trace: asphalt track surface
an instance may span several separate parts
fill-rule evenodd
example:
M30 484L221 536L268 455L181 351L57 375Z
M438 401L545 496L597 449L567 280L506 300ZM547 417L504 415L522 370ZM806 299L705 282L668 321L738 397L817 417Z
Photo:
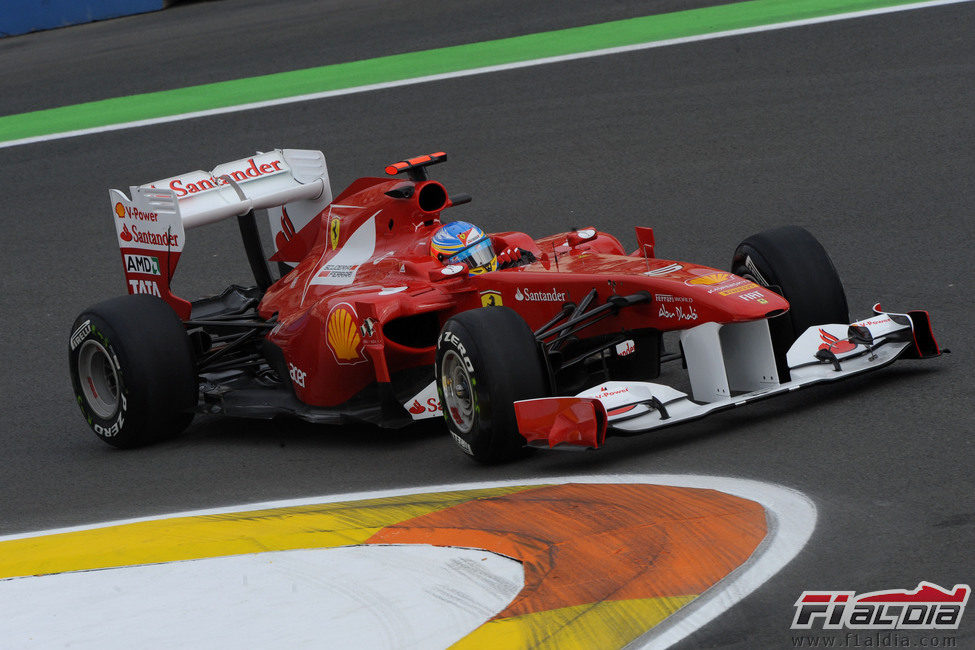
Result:
M975 5L965 3L464 78L1 150L0 181L6 230L0 264L3 435L6 455L0 470L0 535L256 501L392 488L571 474L670 473L734 476L776 483L802 491L818 505L819 522L807 549L764 586L678 647L789 647L793 602L803 589L875 590L972 582L975 496L971 353L975 122ZM324 149L335 190L404 156L445 149L452 157L435 174L449 189L476 197L457 214L493 231L518 227L537 237L570 226L597 225L633 245L632 225L653 225L660 255L727 267L736 242L755 231L790 222L804 225L823 241L845 282L853 317L865 317L876 300L890 310L929 309L939 342L954 353L926 362L900 362L880 373L763 402L643 437L611 439L599 453L539 453L525 461L490 469L470 463L435 424L391 432L365 427L326 428L291 421L255 422L200 417L180 439L134 452L119 452L94 439L74 406L66 366L67 334L74 316L90 303L124 292L105 191L223 162L274 146ZM407 3L330 3L320 15L316 3L223 2L180 4L167 12L0 40L1 114L143 91L646 14L640 3L561 2L559 16L549 16L544 3L450 3L449 10ZM248 276L233 223L193 231L174 286L186 296L205 295ZM959 648L975 643L975 621L970 614L957 635ZM659 3L671 11L693 3Z

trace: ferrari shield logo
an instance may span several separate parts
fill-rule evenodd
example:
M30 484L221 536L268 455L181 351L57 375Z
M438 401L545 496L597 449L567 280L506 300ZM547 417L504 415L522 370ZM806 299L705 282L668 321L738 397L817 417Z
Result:
M336 249L339 240L340 232L340 221L339 217L333 217L330 222L329 227L329 237L331 248Z
M503 304L501 294L499 291L491 290L480 292L481 302L483 307L496 306L502 306Z

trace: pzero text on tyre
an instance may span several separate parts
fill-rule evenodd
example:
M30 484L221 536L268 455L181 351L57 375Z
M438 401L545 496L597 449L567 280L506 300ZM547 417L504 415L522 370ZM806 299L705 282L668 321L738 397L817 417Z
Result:
M145 295L130 295L114 298L92 306L79 315L72 328L69 340L69 368L76 400L87 422L97 436L110 445L121 448L137 447L180 433L192 420L197 400L197 384L192 349L183 324L168 305L156 297Z
M778 292L789 301L790 308L787 314L770 319L769 324L780 380L788 379L788 367L785 360L786 353L796 338L810 326L831 323L849 323L847 301L841 280L829 256L819 241L805 229L797 226L785 226L755 234L742 241L735 251L732 263L732 272Z
M513 401L544 396L547 390L545 374L534 335L523 319L508 307L487 307L460 313L447 321L438 338L436 358L436 382L449 432L460 447L477 461L491 463L505 461L526 453L525 440L518 432L513 405Z

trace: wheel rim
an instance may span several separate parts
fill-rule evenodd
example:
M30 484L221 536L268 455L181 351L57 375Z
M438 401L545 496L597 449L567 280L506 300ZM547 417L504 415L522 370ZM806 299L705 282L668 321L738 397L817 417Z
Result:
M83 395L89 406L99 418L108 419L117 411L119 400L119 383L118 376L111 357L105 348L99 342L89 340L84 342L79 352L78 361L78 375Z
M457 428L463 433L469 433L473 427L474 417L474 401L471 378L461 357L455 351L451 350L444 355L441 369L442 383L445 405L445 412Z

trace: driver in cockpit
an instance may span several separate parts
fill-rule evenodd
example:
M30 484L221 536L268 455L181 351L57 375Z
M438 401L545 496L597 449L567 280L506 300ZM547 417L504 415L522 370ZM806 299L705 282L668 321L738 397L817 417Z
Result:
M507 248L499 254L495 254L491 239L482 229L470 223L462 221L455 221L442 226L431 239L431 255L444 265L463 264L467 266L470 275L476 275L492 271L510 268L534 262L536 258L531 252L515 247Z

